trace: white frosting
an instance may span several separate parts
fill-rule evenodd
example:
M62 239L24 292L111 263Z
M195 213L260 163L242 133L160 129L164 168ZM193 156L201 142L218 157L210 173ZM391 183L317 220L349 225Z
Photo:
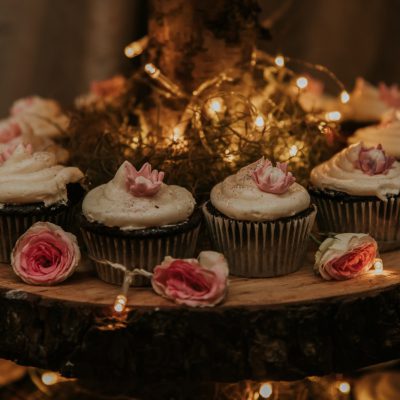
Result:
M49 99L44 99L37 96L27 98L18 100L12 105L11 114L16 118L26 123L32 128L34 135L44 137L54 137L61 136L66 130L69 124L69 119L62 111L59 105L56 101Z
M251 176L258 163L254 163L241 169L235 174L228 177L222 182L217 184L212 190L210 196L211 202L216 209L225 215L233 219L251 221L267 221L279 219L279 218L292 216L306 209L310 206L310 198L305 188L296 183L292 184L284 194L275 194L263 192L259 189Z
M82 209L84 215L90 222L98 222L110 227L118 227L123 230L132 230L176 224L187 220L193 213L195 206L195 201L191 193L184 188L179 186L162 184L161 188L158 193L151 197L136 197L129 193L126 188L126 162L124 162L118 170L114 178L106 184L97 187L89 192L86 196L83 202Z
M364 121L379 121L385 112L387 112L390 108L380 97L379 89L372 85L361 78L357 78L355 87L350 95L350 101L346 104L342 105L340 110L343 116L343 120L351 120L363 122Z
M21 144L9 158L0 167L0 204L24 204L42 202L47 206L53 204L61 202L66 203L68 199L66 185L69 183L79 182L83 177L83 173L77 168L73 167L65 167L57 164L54 154L47 152L38 152L30 155Z
M45 151L54 153L56 157L57 162L63 164L67 162L69 158L69 152L65 149L58 145L54 143L54 141L49 138L41 136L36 136L33 131L31 126L27 124L21 120L13 117L10 117L6 119L0 120L0 128L14 122L20 126L21 130L21 135L14 138L7 142L0 143L0 154L8 148L16 146L20 144L26 145L30 144L34 152Z
M357 130L353 136L349 138L349 143L356 143L361 141L368 147L376 146L377 143L381 144L388 154L400 159L400 111L398 111L393 114L393 118L388 121L384 121L380 124L371 126Z
M386 195L395 194L399 194L400 190L400 163L396 161L386 174L368 175L361 170L355 167L355 163L358 159L361 143L357 143L346 148L327 161L314 168L311 172L310 178L312 185L318 188L334 190L357 196L375 196L383 200L386 200Z

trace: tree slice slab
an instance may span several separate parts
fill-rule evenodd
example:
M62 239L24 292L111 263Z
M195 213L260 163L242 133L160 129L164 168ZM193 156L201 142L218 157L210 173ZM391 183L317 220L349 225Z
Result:
M129 294L128 311L120 316L112 313L112 304L120 288L104 283L88 273L78 273L65 283L54 287L29 286L21 282L7 265L0 265L0 357L12 359L20 363L61 371L65 375L78 377L84 380L128 387L138 381L181 378L221 381L235 381L243 379L287 379L352 370L372 364L400 358L400 251L384 254L384 271L380 276L371 272L353 280L341 282L326 282L313 274L311 258L306 261L304 268L288 276L266 279L232 278L227 299L223 304L214 308L195 309L178 306L154 294L150 288L131 288Z

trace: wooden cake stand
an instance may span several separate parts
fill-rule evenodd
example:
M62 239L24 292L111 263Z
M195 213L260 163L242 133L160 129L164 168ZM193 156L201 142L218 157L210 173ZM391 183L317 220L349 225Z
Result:
M111 307L120 288L102 282L88 273L77 273L64 284L53 287L38 287L25 285L14 275L8 265L0 265L0 357L11 359L21 364L60 371L65 375L89 381L108 382L181 378L220 381L237 381L243 379L289 379L351 370L377 363L400 358L400 250L383 255L384 270L380 276L372 272L353 280L341 282L327 282L314 275L311 268L312 259L305 261L306 266L294 274L278 278L262 279L232 278L226 302L214 308L196 309L178 306L154 294L150 288L130 288L128 310L122 315L117 315Z

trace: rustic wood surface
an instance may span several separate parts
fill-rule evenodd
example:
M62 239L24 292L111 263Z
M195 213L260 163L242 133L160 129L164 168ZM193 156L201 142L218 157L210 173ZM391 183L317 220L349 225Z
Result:
M375 275L371 272L352 281L340 282L325 282L313 274L310 261L297 273L280 278L252 280L232 278L227 301L216 308L196 309L177 306L153 294L151 289L130 288L128 312L120 316L113 314L111 305L119 288L104 283L87 273L78 273L64 284L54 287L36 287L23 284L12 273L9 266L0 266L0 357L12 359L22 364L62 371L63 375L78 377L83 381L128 393L147 381L188 380L237 381L243 379L288 379L352 370L372 364L400 358L400 251L383 255L385 269L383 275Z

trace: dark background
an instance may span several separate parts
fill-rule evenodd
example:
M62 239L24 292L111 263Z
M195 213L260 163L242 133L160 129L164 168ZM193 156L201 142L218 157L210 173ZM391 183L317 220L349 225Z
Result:
M132 64L123 56L123 49L126 44L144 34L146 27L146 0L0 0L0 116L5 116L13 100L19 97L34 94L56 98L68 105L76 95L86 90L91 80L102 79L119 72L128 73ZM263 10L261 18L270 29L274 38L265 47L272 53L278 52L328 66L351 89L355 77L359 75L375 83L382 81L389 83L400 82L400 0L259 0Z

